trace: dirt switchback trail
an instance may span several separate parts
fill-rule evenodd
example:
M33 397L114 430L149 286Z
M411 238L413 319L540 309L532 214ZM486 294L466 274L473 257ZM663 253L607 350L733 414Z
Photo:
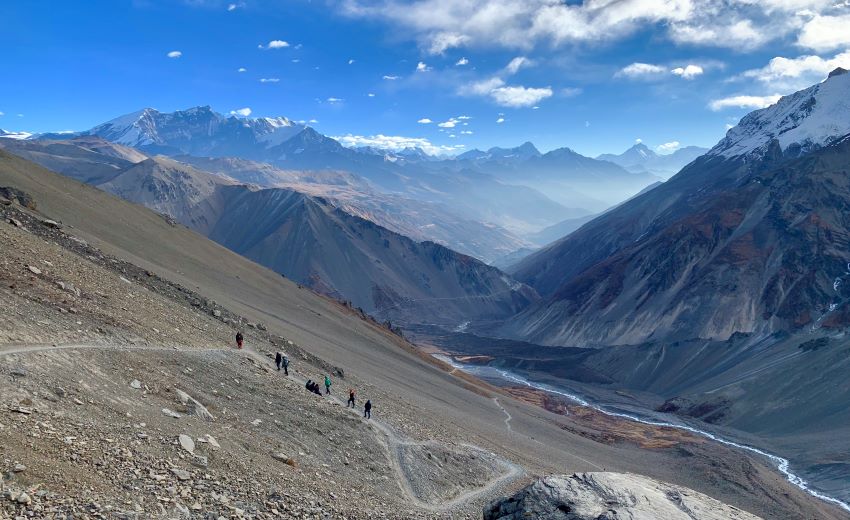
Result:
M448 449L448 447L433 441L418 442L397 434L392 427L376 419L362 419L359 409L349 409L336 395L325 395L323 397L344 408L369 426L385 449L387 457L396 476L401 490L407 498L418 508L435 513L451 511L469 502L485 496L496 491L501 487L525 475L525 471L519 466L501 458L497 459L501 474L486 479L483 485L465 490L453 497L436 501L423 500L415 488L416 484L412 481L410 472L405 470L405 450L409 448L421 448ZM0 345L0 357L14 355L25 355L51 351L68 350L78 350L159 351L196 352L223 352L251 358L255 362L273 366L273 362L265 356L249 348L239 350L232 348L183 348L175 346L168 347L144 345L115 345L84 343L73 343L69 344L12 344ZM306 379L296 374L292 369L289 378L302 386L306 383ZM484 449L463 443L464 448L476 454L486 454ZM510 431L510 415L496 399L496 404L507 414L506 425Z

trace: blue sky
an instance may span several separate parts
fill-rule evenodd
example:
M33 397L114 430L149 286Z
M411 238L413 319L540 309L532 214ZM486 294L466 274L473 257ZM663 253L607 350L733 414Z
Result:
M637 140L669 152L677 143L710 146L722 136L727 126L754 108L820 80L836 65L850 66L850 1L834 0L524 0L317 0L311 1L123 0L68 2L6 0L0 4L0 26L5 42L0 78L0 129L37 132L83 129L146 106L168 111L206 104L223 113L249 108L252 116L282 116L309 122L324 134L341 137L345 143L398 145L424 143L432 150L458 150L515 145L530 140L544 151L566 145L586 155L622 151Z

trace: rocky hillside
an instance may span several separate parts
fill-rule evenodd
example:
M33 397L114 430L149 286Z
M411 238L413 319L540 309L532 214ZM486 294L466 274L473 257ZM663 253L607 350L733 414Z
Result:
M493 267L429 241L417 242L343 210L331 202L284 188L260 189L239 184L225 176L206 173L184 163L158 156L135 163L127 163L123 169L111 172L106 181L93 184L99 188L157 211L239 253L319 292L346 301L383 320L404 323L434 323L454 327L463 320L479 318L496 319L515 314L537 299L536 293ZM77 148L75 144L57 143L57 146Z
M744 132L736 127L716 149L693 162L671 180L601 216L560 241L521 261L513 274L545 295L545 301L524 313L506 329L510 334L539 343L567 345L636 343L659 338L726 338L735 332L795 330L827 321L837 327L847 325L842 284L847 272L847 221L844 209L850 202L847 168L850 144L849 140L820 138L825 147L807 145L810 152L799 157L800 147L774 139L731 158L725 142ZM806 92L809 108L831 101L837 88L850 93L850 75L839 75ZM798 129L808 126L806 114L820 115L820 108L797 113ZM754 118L787 111L770 108L743 119L742 126ZM800 93L780 101L778 106L799 105ZM817 128L838 128L822 121Z

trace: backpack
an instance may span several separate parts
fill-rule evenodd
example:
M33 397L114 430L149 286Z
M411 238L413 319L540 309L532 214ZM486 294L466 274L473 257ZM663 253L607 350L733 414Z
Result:
M289 360L287 356L283 356L282 361L283 365L287 367L288 367L289 363Z

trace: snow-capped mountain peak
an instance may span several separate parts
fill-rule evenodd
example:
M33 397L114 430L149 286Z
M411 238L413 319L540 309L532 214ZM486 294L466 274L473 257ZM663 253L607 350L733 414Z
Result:
M26 132L19 132L7 131L3 129L0 129L0 138L12 139L23 140L30 138L33 134Z
M784 153L790 156L798 156L840 141L850 133L850 76L845 69L835 69L825 81L780 99L774 105L752 112L743 118L737 126L729 130L726 135L708 154L730 158L747 155L762 155L772 141L776 140Z

